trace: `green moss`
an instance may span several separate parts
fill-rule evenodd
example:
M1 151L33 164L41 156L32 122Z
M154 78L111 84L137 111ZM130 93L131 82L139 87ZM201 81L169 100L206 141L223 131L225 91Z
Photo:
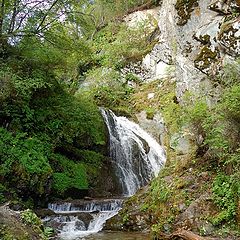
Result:
M147 108L146 111L147 119L151 119L152 120L154 118L155 110L151 108Z
M177 11L179 18L177 23L178 25L182 25L186 24L189 19L190 19L191 15L191 13L194 9L194 8L198 6L198 0L177 0L176 5L175 3L175 8Z
M134 111L139 112L145 110L150 120L153 116L153 114L159 111L163 114L164 119L170 131L173 132L179 129L180 124L181 120L180 113L180 107L176 99L175 90L175 83L168 79L162 80L158 80L148 83L144 84L140 86L136 89L134 94L132 95L130 100L132 105L134 106ZM154 98L148 99L148 94L153 92L155 93Z
M204 34L206 35L201 35L196 39L199 41L203 44L205 45L210 44L211 44L210 39L210 35Z
M225 48L225 50L229 55L236 56L238 55L239 41L239 37L235 36L235 33L238 32L238 27L234 28L234 23L236 23L238 18L234 18L234 19L223 23L221 26L219 36L218 34L218 39L222 44Z
M218 59L218 57L219 53L217 49L212 51L208 46L204 46L198 54L194 61L194 63L195 67L202 71L206 70L210 67L212 63L216 62Z
M55 166L55 171L53 174L53 189L58 193L62 194L67 190L72 188L81 189L87 189L88 187L88 182L87 177L86 168L85 164L81 163L75 163L75 162L64 157L60 155L55 154L55 160L54 158Z

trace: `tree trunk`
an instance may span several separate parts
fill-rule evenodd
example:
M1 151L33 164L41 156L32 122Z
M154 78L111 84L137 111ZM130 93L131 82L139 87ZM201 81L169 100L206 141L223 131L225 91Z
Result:
M19 0L15 0L14 3L13 8L12 15L8 30L8 34L11 34L13 31L15 27L17 13L17 9L19 4Z
M0 12L0 39L2 37L3 33L3 26L4 12L5 4L5 0L3 0L1 1Z

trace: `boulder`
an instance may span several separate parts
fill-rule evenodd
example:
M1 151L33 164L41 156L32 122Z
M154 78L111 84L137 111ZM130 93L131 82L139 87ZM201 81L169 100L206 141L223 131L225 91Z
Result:
M0 239L7 240L7 239L22 240L44 240L43 233L41 229L41 226L35 225L34 224L30 225L23 222L21 218L21 213L10 209L7 204L5 205L0 206Z

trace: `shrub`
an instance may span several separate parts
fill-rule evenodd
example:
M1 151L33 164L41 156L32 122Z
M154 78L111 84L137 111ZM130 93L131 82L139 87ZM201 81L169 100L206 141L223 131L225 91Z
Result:
M81 163L76 163L73 161L61 155L55 153L54 157L55 167L55 171L53 175L53 189L57 192L61 194L65 192L67 190L72 188L81 189L87 189L88 187L88 183L85 164Z
M237 202L240 195L240 179L236 180L233 176L228 176L224 174L226 173L219 173L215 179L213 183L213 199L216 204L220 209L220 213L216 216L213 218L213 222L216 226L217 225L225 221L229 221L233 219L235 217L237 210Z
M45 185L52 173L52 170L49 164L48 159L50 152L50 146L47 144L42 142L36 138L28 138L26 134L20 133L16 134L15 136L6 130L7 129L0 128L0 148L1 168L0 172L1 176L8 180L12 185L20 189L25 190L32 191L38 194L43 194Z
M41 221L33 211L29 209L22 211L21 214L21 218L24 223L30 226L36 226L40 227L42 224L42 222Z

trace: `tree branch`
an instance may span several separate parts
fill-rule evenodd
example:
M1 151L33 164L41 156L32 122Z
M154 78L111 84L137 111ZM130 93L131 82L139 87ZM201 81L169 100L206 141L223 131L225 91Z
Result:
M15 0L14 2L12 14L11 20L9 26L8 32L10 35L11 31L12 33L15 27L17 13L17 9L19 5L19 0Z
M55 0L47 11L45 15L43 16L42 21L41 21L36 29L36 32L38 32L41 27L46 19L48 15L51 11L55 5L56 5L59 0Z

